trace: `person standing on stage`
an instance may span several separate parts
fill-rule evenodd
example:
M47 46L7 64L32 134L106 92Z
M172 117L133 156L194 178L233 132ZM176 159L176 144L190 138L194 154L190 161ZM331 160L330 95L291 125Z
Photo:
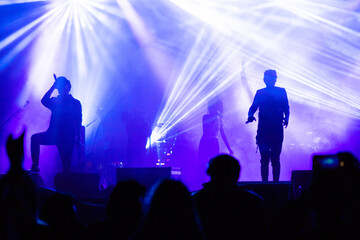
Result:
M222 118L223 110L223 104L221 100L217 99L214 99L208 102L208 113L203 116L202 120L203 134L200 140L198 152L198 160L200 164L205 168L210 159L216 156L220 153L219 144L218 138L219 132L231 156L234 154L231 148L227 138L224 131L223 124L223 116Z
M70 172L71 164L71 159L75 143L81 144L83 140L80 135L82 120L82 107L80 101L76 99L69 93L71 89L71 84L69 80L62 76L57 78L54 74L55 81L51 88L46 93L40 101L43 105L51 110L51 115L49 127L46 132L38 133L31 136L31 155L33 164L32 165L31 171L38 172L40 171L39 166L40 145L56 145L60 154L63 170L65 172ZM56 88L59 94L57 97L50 97Z
M140 166L144 164L146 160L146 146L148 138L151 134L151 128L147 122L146 122L143 114L139 112L134 111L132 112L122 112L122 121L126 124L127 140L126 152L126 156L125 167L131 167Z
M256 143L259 147L261 158L260 162L261 164L261 173L262 181L268 181L269 163L271 159L273 174L273 181L278 183L280 174L280 156L284 135L284 126L287 127L289 120L289 105L286 91L284 88L276 87L275 85L277 78L276 70L269 69L264 72L264 81L266 88L259 89L256 93L252 104L249 110L247 123L256 121L254 114L259 107L258 115L259 119L256 139Z

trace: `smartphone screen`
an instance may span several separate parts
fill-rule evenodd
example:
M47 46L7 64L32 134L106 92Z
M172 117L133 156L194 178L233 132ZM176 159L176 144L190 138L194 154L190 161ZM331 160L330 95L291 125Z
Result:
M340 160L337 155L314 155L313 158L313 170L326 170L326 169L330 170L339 168L341 166L340 161Z

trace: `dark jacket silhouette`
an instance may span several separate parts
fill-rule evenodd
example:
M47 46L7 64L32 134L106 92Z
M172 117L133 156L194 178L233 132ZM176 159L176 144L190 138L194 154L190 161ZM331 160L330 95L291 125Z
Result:
M126 181L119 181L111 192L109 200L106 205L106 216L104 220L90 226L91 232L91 239L113 239L122 240L131 238L138 227L141 218L143 213L143 200L146 188L135 180L128 180Z
M56 145L58 149L61 158L63 170L65 172L69 172L71 168L71 159L74 147L76 142L82 142L80 131L81 131L82 115L82 107L80 101L76 99L70 94L71 82L64 77L59 77L42 98L41 103L47 108L51 110L51 115L49 127L45 132L33 134L31 138L31 143L32 171L39 172L39 163L40 145ZM51 95L56 88L60 94L56 97L51 97Z
M34 239L47 239L48 233L46 226L38 224L36 220L36 213L38 205L36 184L28 173L22 167L24 156L24 140L25 130L21 136L15 139L10 135L7 140L6 147L7 152L10 162L10 167L7 173L0 180L0 239L19 239L23 240Z
M262 181L268 181L269 163L271 161L273 172L273 181L275 182L279 181L280 173L280 154L282 150L282 145L284 137L284 126L287 127L289 119L289 105L286 91L284 88L276 87L275 85L277 77L276 71L271 69L264 72L264 81L266 85L266 88L259 89L256 93L252 104L248 112L248 119L246 123L248 123L256 120L254 116L255 112L259 109L259 118L256 138L256 142L259 148L261 156L261 173Z
M187 188L182 182L169 179L164 179L155 184L148 194L148 198L145 202L146 210L144 217L134 238L136 240L154 239L163 240L167 239L178 240L200 240L205 239L193 205L190 194Z
M336 239L358 239L360 223L360 166L359 162L351 152L341 152L332 156L333 159L337 158L339 161L339 165L328 167L328 162L323 166L313 168L310 187L304 191L300 198L288 202L284 207L272 225L273 239L284 240L295 240ZM330 158L324 161L332 161Z
M207 172L211 179L201 190L194 192L192 196L204 230L208 239L212 240L231 239L255 239L266 238L268 231L267 223L265 215L264 203L262 197L252 192L239 188L236 183L239 177L240 169L240 165L238 161L230 155L222 154L210 160L209 166Z

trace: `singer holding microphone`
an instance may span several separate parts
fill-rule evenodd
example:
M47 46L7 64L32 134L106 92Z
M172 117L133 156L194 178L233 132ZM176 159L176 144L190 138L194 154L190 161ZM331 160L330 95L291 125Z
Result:
M262 181L267 182L269 173L269 162L271 161L273 177L273 182L278 182L280 175L280 154L282 149L282 145L284 137L284 130L288 125L290 112L287 94L286 90L283 88L275 86L277 78L277 74L275 70L269 69L264 72L264 77L263 79L266 87L258 90L257 91L252 104L248 112L248 119L246 123L250 123L256 120L254 116L255 112L259 109L259 119L256 139L256 143L259 148L261 157L260 161L261 167L261 173Z
M69 93L71 89L71 84L69 80L62 76L57 78L54 73L55 82L45 94L41 100L41 103L47 108L51 110L51 114L50 123L47 131L32 135L31 140L31 147L32 167L30 171L36 172L40 172L39 165L40 145L56 145L60 155L62 164L63 172L71 172L71 158L75 144L82 144L83 140L80 135L82 120L82 107L80 101L76 99ZM58 92L58 97L50 97L56 88Z

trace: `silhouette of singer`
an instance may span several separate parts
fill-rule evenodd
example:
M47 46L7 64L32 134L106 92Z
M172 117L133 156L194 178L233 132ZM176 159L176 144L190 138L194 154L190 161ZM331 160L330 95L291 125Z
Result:
M231 148L225 133L223 126L223 104L221 100L217 98L213 98L208 103L208 113L203 116L202 120L203 134L200 140L198 152L198 159L200 164L206 166L210 159L218 155L220 152L218 137L219 132L231 156L234 154Z
M261 173L262 181L268 181L269 163L271 159L273 174L273 181L278 183L280 174L280 155L282 148L282 144L284 136L284 130L283 126L287 127L289 120L289 105L286 91L284 88L276 87L275 85L277 78L276 70L269 69L264 72L264 81L266 88L259 89L256 93L252 104L249 110L247 123L256 121L254 114L259 107L258 115L259 119L256 140L256 142L259 148L261 157L260 164L261 162Z
M80 135L82 119L82 107L80 101L76 99L69 93L71 89L71 84L69 80L62 76L57 78L55 74L54 75L55 81L51 88L46 93L40 101L43 105L51 110L51 114L50 123L47 131L45 132L33 134L31 138L31 155L33 164L32 165L31 171L36 172L40 172L39 163L40 145L56 145L58 149L61 158L62 166L64 172L70 172L71 166L71 158L75 144L81 144L83 140L82 140ZM56 88L59 94L57 97L50 97Z

